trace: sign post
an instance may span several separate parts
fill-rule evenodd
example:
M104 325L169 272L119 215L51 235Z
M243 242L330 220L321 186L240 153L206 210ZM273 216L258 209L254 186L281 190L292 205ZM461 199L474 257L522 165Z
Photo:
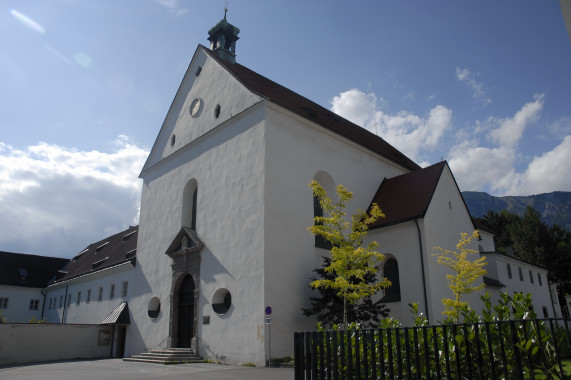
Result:
M271 367L271 318L272 310L271 306L267 306L265 309L265 313L266 317L265 318L265 322L268 326L268 367Z

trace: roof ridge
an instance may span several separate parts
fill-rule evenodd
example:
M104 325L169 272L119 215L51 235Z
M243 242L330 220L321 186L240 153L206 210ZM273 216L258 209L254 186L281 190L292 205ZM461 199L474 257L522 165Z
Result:
M362 146L411 171L421 170L421 167L381 137L331 111L315 102L284 86L256 72L241 64L225 61L203 45L199 44L199 48L221 65L243 85L250 91L331 131L357 143Z

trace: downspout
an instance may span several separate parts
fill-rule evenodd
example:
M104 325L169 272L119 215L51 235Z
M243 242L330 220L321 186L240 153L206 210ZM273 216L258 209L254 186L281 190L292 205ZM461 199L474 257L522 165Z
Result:
M418 219L415 219L415 223L417 228L420 256L421 265L422 273L422 283L423 287L424 303L426 313L426 317L429 321L429 313L427 297L426 284L425 274L425 270L422 245L421 233L420 228L418 223Z
M62 324L65 324L67 313L67 305L68 299L67 301L68 290L68 286L66 286L66 289L64 299L64 308L62 314Z
M45 319L44 318L45 303L46 299L46 293L44 293L45 289L41 289L40 291L43 296L43 300L41 316L41 320Z

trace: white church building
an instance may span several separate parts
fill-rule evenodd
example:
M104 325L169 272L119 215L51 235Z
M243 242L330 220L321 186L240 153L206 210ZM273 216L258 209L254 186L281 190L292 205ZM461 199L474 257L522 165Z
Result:
M379 241L379 250L387 256L385 271L394 284L384 295L392 316L406 324L410 318L408 303L416 302L433 323L443 319L441 298L450 296L444 269L433 256L433 247L455 248L461 232L471 233L475 228L451 170L445 161L423 169L381 138L296 93L235 62L235 48L239 30L224 19L209 31L210 48L198 45L140 175L143 181L140 225L93 244L73 258L46 289L45 318L53 323L116 323L115 333L115 355L127 357L157 348L188 347L206 359L231 363L253 363L262 367L268 359L268 327L265 322L265 307L271 306L271 357L282 358L293 354L293 331L314 330L314 321L302 315L301 308L309 306L311 270L321 267L327 252L306 229L315 217L314 199L308 183L316 179L331 195L340 183L355 193L347 212L377 203L387 216L372 226L367 239ZM545 310L550 318L560 313L552 302L545 270L496 254L492 234L483 232L473 248L492 253L486 280L490 292L518 290L532 291L537 311ZM526 273L520 282L518 266ZM506 262L512 267L508 280ZM470 300L479 305L476 294ZM523 286L531 277L535 282Z

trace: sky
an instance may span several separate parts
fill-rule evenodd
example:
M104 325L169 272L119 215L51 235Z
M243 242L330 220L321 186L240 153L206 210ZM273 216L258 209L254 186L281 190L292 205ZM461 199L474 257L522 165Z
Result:
M571 47L558 0L482 0L478 1L420 0L301 1L230 0L227 20L241 30L236 49L238 62L326 107L384 138L423 167L447 159L462 191L484 191L494 195L526 195L556 191L571 191ZM0 250L50 256L71 257L90 244L138 223L142 181L139 174L198 44L208 46L207 31L223 17L226 1L141 0L137 1L96 0L0 0Z

